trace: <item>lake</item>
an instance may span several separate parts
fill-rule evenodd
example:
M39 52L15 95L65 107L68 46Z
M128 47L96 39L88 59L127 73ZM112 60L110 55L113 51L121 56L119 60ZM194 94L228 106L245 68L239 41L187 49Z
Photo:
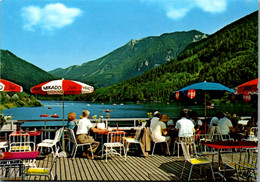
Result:
M153 112L157 110L164 114L167 114L170 118L177 117L182 108L186 107L187 108L194 110L198 112L199 116L204 116L204 107L199 105L193 106L184 106L177 103L166 104L164 103L147 103L143 104L127 103L119 104L121 103L111 104L113 103L89 102L65 101L64 106L65 120L69 112L75 112L78 120L81 114L82 110L89 110L91 119L93 115L97 115L97 117L102 116L105 118L108 113L110 114L110 118L147 118L147 112ZM49 119L53 119L50 117L40 117L41 114L47 114L52 115L56 113L62 120L62 101L40 101L45 106L41 107L20 107L8 109L3 111L3 115L7 116L12 114L13 120L32 120ZM221 105L221 109L226 107L225 111L233 112L229 110L235 107L229 104ZM207 109L207 116L213 116L217 110L215 109ZM110 112L105 112L108 108ZM247 110L251 108L246 108Z

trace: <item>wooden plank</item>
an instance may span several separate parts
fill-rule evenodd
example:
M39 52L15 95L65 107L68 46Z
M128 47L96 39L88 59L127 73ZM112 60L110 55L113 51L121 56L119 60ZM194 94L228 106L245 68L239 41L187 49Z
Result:
M93 181L96 180L94 181L98 180L98 179L95 173L96 173L96 168L94 164L93 163L93 159L87 159L83 161L88 162L88 164L90 167L89 166L89 171L91 175Z
M129 166L126 160L124 163L120 163L118 162L119 165L121 165L121 169L125 176L126 175L128 177L128 181L135 180L135 181L139 181L142 179L137 177L140 175L131 167L133 166Z
M133 169L135 169L135 171L140 175L138 176L142 179L139 180L143 180L147 181L152 180L145 174L146 172L140 169L137 163L132 160L128 160L126 161L129 166Z
M89 166L85 164L84 158L75 158L73 161L74 163L73 163L75 167L75 171L76 177L77 179L75 180L85 180L83 181L88 180L92 180L91 177L91 176L88 170ZM75 162L77 165L75 166Z
M83 158L75 158L75 160L71 160L71 158L58 158L53 173L58 175L58 180L62 180L91 181L123 181L178 181L183 167L184 161L183 155L178 158L174 156L154 155L146 157L134 156L128 156L126 161L124 161L124 157L114 156L116 157L109 158L107 163L105 162L105 158L101 160L95 160ZM43 160L37 160L36 163L37 167L50 167L53 157L51 153ZM205 180L204 172L200 177L199 167L195 166L193 170L192 176L192 180ZM187 162L183 177L183 180L187 180L189 174L190 166ZM206 180L211 179L210 170L209 165L202 169L210 176ZM223 156L223 160L231 160L230 157L231 153ZM236 180L236 176L228 174L228 179L232 180ZM26 180L34 181L39 180L39 177L31 177ZM41 177L40 180L48 180L44 177ZM234 159L238 158L234 154ZM221 179L217 176L216 174L217 179Z
M104 165L104 160L97 160L96 162L97 166L98 164L101 170L102 175L104 178L104 180L109 180L109 181L113 180L113 178L109 172L108 168L107 170L107 165Z
M125 161L123 155L120 157L121 156L117 156L113 157L111 161L108 161L111 163L109 164L113 166L115 171L117 171L117 172L120 176L119 180L129 180L127 176L128 175L124 173L124 169L123 171L122 168L119 164L125 163Z
M105 160L105 156L103 159L104 163L103 161L105 167L109 170L109 172L114 180L121 180L122 182L123 178L120 174L116 168L115 164L113 160L116 160L114 159L120 156L118 156L112 155L111 159L109 156L107 162Z
M97 177L99 180L100 181L108 180L108 179L104 172L104 168L101 168L100 161L101 160L93 160L93 164L95 165L96 171L95 173Z

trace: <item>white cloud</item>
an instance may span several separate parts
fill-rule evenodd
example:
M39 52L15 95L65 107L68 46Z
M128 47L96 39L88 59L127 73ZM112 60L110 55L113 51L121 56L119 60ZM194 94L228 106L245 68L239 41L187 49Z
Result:
M189 10L186 8L177 9L169 8L166 13L166 15L170 18L175 19L179 19L185 16L186 14Z
M33 31L37 28L42 28L40 29L51 31L55 29L61 28L72 23L73 23L74 19L82 13L80 9L76 8L69 8L60 3L55 3L57 4L47 4L45 7L41 8L37 6L29 6L22 8L22 16L24 19L24 29L31 31Z
M220 13L226 10L227 4L227 0L141 0L142 3L154 4L159 7L163 8L166 12L166 16L172 19L176 20L185 17L188 12L195 8L199 8L203 11L213 13Z
M196 3L198 7L202 8L203 11L213 13L218 13L222 12L226 10L227 3L226 0L196 0Z

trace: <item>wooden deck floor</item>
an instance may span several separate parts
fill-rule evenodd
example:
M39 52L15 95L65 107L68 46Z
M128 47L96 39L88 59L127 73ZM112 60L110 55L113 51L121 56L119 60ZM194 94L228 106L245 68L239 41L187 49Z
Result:
M150 155L147 157L145 157L130 155L125 162L124 157L117 156L108 159L108 163L103 159L95 159L95 160L84 158L76 157L73 161L70 157L64 158L62 157L57 159L57 161L53 169L54 176L57 175L57 180L68 181L74 180L75 181L181 181L187 181L190 169L190 165L188 164L185 169L183 179L180 179L180 175L184 164L184 159L181 155L179 158L175 156L157 155ZM205 169L202 168L203 173L201 176L199 171L199 167L195 166L193 170L192 176L192 180L207 181L213 181L210 170L209 166L205 166ZM39 158L36 163L38 167L50 167L53 157L50 153L41 159ZM48 180L44 177L31 177L26 180ZM227 179L230 181L236 181L235 175L229 175ZM221 180L218 175L215 174L216 180ZM217 166L215 162L214 165L215 171ZM230 156L225 156L225 158L230 159ZM205 172L208 178L205 178L204 172Z

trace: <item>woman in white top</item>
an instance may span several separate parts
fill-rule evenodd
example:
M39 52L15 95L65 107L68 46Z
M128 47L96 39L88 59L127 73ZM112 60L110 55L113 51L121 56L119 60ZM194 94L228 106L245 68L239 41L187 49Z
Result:
M169 120L168 116L165 114L163 115L162 115L160 119L157 123L153 130L152 131L152 137L154 142L162 142L166 141L168 142L168 146L170 146L171 140L170 136L165 136L168 134L167 127L165 123L166 122L170 121Z

